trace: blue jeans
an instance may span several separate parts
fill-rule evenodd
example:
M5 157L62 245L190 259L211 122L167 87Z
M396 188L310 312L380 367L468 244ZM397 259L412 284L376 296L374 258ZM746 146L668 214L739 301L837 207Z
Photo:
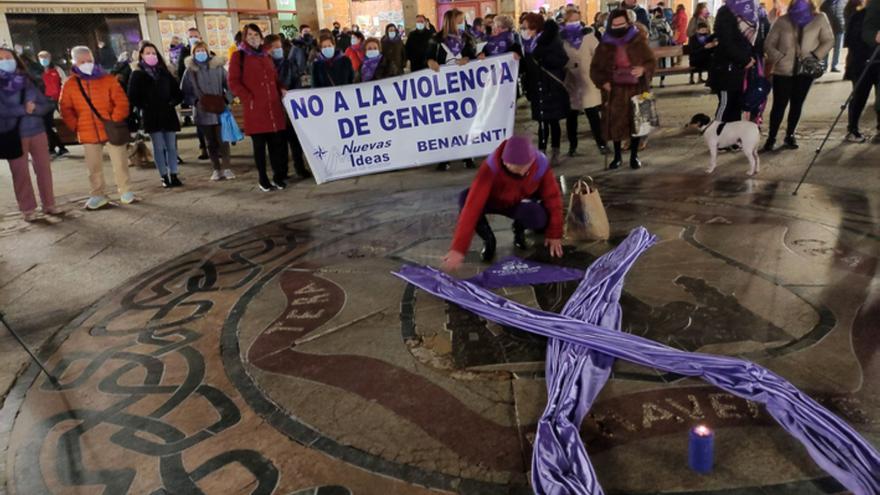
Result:
M171 131L163 131L159 132L150 133L156 166L161 176L166 176L170 173L176 175L178 170L176 133Z
M840 55L843 48L844 38L843 33L839 33L834 35L834 43L832 51L832 60L829 69L837 69L840 59ZM826 65L828 62L828 56L826 56L825 61Z

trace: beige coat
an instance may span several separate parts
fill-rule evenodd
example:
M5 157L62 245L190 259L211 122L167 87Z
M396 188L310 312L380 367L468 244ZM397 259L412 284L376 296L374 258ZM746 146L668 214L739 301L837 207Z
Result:
M571 108L577 111L598 106L602 104L601 92L590 79L590 67L599 41L592 32L584 35L581 47L577 49L567 42L562 43L569 60L565 67L566 71L565 85L569 94Z
M834 36L829 22L826 15L820 12L804 27L800 46L798 46L798 30L787 14L779 18L773 25L765 42L767 64L771 69L773 75L788 76L794 75L796 59L808 56L812 53L818 59L824 59L832 48L834 43Z

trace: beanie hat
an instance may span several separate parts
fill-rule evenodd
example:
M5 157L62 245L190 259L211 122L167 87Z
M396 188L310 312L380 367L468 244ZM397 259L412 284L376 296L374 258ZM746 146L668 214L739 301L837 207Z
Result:
M518 165L530 164L534 162L536 155L534 147L529 137L521 136L514 136L505 141L504 145L504 149L501 157L504 163L508 163Z

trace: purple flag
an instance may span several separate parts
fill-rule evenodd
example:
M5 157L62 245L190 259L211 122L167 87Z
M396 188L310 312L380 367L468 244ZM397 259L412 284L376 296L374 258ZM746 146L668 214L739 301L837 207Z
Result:
M584 277L584 271L578 269L563 267L526 260L511 255L492 265L478 275L467 280L486 289L494 289L504 287L510 287L530 285L540 283L549 283L576 280Z

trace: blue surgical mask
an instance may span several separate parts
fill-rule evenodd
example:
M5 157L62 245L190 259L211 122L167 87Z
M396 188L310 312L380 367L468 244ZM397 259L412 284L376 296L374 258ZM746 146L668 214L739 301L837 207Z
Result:
M387 34L390 40L391 39L395 39L397 35L397 32L395 31L389 31Z
M190 46L193 46L200 41L200 39L196 37L190 37L189 40Z
M49 67L49 66L51 62L49 59L45 58L41 58L39 59L41 66L45 67Z
M13 59L4 59L0 61L0 71L8 73L12 73L16 71L17 65L16 61Z
M524 29L523 28L520 32L521 36L523 40L530 40L531 38L530 32L528 30Z
M368 59L372 59L377 57L380 55L380 51L376 49L369 49L371 50L366 50L366 56Z
M194 57L197 62L203 63L207 61L208 59L208 53L204 51L200 51L195 53Z
M466 26L466 24L464 23L459 23L457 26L458 31L462 32L463 31L465 30Z
M422 30L425 28L425 24L420 22L416 23L416 29L418 30Z
M324 57L328 59L332 58L335 54L335 48L333 47L325 47L321 49L321 52Z
M271 48L270 53L271 57L276 60L279 60L283 58L283 48Z

